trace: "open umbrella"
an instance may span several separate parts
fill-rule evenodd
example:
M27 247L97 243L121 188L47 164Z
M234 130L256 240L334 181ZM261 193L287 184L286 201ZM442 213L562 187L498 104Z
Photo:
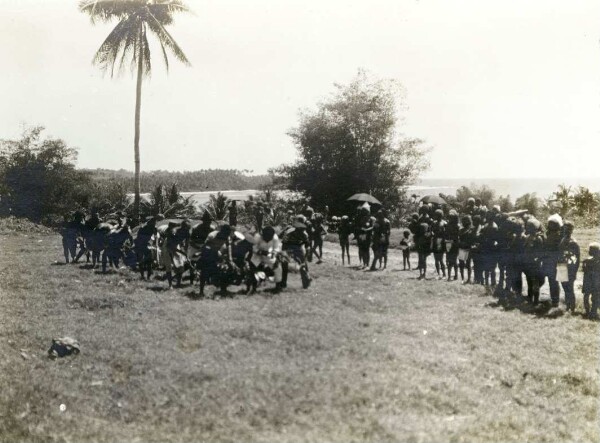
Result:
M442 205L447 203L444 199L437 195L427 195L420 199L421 203L429 204L429 203Z
M372 204L382 205L382 203L374 197L372 195L365 193L357 193L348 198L347 201L351 201L366 202Z

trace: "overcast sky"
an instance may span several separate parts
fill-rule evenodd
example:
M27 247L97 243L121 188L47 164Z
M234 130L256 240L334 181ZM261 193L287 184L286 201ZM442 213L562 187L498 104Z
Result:
M178 16L170 31L191 60L192 68L178 66L174 60L168 76L155 49L153 76L143 84L141 137L142 169L194 170L208 168L249 169L262 174L268 168L295 159L295 150L285 132L297 123L299 108L311 108L333 91L333 82L347 83L362 67L376 77L397 79L405 86L407 111L401 131L409 136L423 138L432 147L430 177L484 178L489 177L597 177L600 163L600 6L599 0L484 1L417 0L188 0L195 15ZM111 80L91 65L92 56L114 25L91 25L88 17L78 12L77 0L0 0L0 63L3 80L0 84L0 139L18 136L23 124L43 124L49 133L80 149L78 166L133 169L133 144L135 84L132 74Z

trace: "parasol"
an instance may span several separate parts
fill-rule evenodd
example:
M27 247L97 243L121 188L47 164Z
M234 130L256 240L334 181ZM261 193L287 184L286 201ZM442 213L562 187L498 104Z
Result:
M429 203L441 205L447 204L447 203L444 199L439 196L435 195L427 195L420 199L421 203L429 204Z
M382 203L374 197L372 195L365 193L357 193L348 198L347 201L351 201L366 202L371 204L382 205Z

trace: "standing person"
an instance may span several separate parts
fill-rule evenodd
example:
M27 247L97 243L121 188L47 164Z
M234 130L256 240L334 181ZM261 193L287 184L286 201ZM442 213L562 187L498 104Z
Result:
M237 226L238 209L236 200L232 200L232 201L229 206L228 216L229 220L229 224L231 228Z
M563 236L559 244L559 263L560 263L567 268L567 279L561 281L565 297L566 308L572 312L574 312L576 299L575 300L574 284L580 264L580 248L578 243L575 238L572 237L574 226L571 221L565 221L563 225Z
M146 219L146 221L138 230L134 244L137 257L138 267L142 280L146 278L149 280L152 274L152 267L153 259L152 250L153 244L156 234L156 225L157 217L151 216ZM146 272L147 277L144 276Z
M512 233L510 229L510 225L507 215L499 212L495 218L498 229L497 243L496 252L498 268L498 285L501 290L511 290L507 282L507 268L510 255L509 250L510 242L512 237Z
M80 211L75 211L70 220L66 221L64 224L61 232L64 257L67 264L71 261L76 264L76 262L78 239L82 235L84 214Z
M446 277L446 270L444 262L444 255L446 235L446 222L443 218L443 213L442 209L436 209L434 212L434 219L431 227L432 233L432 247L434 258L436 271L438 279Z
M470 196L467 200L465 207L463 209L463 215L468 215L472 217L476 215L475 202L475 198L471 197Z
M366 202L361 208L359 217L355 226L355 236L358 248L359 258L362 268L369 266L370 260L370 247L372 238L373 220L370 214L370 205Z
M314 253L318 259L317 264L322 263L323 251L323 243L324 239L327 234L327 231L324 225L323 215L317 212L313 217L313 232L312 245Z
M289 261L293 261L299 267L302 285L304 289L308 288L312 279L309 274L308 265L306 259L306 249L309 244L309 239L306 230L305 217L299 214L293 222L291 226L287 227L282 234L282 250L287 254ZM281 288L287 288L287 279L289 271L289 262L284 260L281 264L282 270Z
M471 256L471 249L475 243L475 237L472 225L472 221L470 215L466 215L461 218L462 223L462 227L459 231L459 239L458 243L459 249L458 255L460 275L461 275L461 280L463 284L467 284L471 283L471 271L472 273L471 265L472 261ZM467 279L465 282L464 273L465 268L467 271Z
M543 265L543 274L548 280L552 306L559 307L560 289L560 285L557 279L557 266L560 256L559 247L562 237L562 219L557 213L548 218L547 223L546 236L544 244Z
M453 209L449 211L447 224L446 224L444 232L445 240L446 260L448 272L448 281L452 280L451 273L452 269L454 269L454 275L453 280L457 280L458 276L458 263L459 241L460 226L458 213Z
M338 231L339 240L342 251L342 264L345 265L345 254L347 258L348 265L350 265L350 257L349 250L350 242L349 238L352 230L349 217L346 215L342 216Z
M481 264L484 275L484 282L485 286L489 286L491 284L492 288L496 286L496 268L498 260L497 252L498 242L498 227L494 220L496 219L493 213L489 213L486 218L486 222L480 231L481 259Z
M418 255L419 280L426 279L427 263L427 258L431 251L431 221L429 217L429 206L421 206L419 209L420 216L417 222L416 232L413 238L414 238L415 245Z
M265 212L262 201L258 201L255 205L254 210L254 214L256 225L257 232L261 232L262 230L264 219Z
M523 263L528 289L528 299L536 306L539 302L540 289L544 281L543 263L544 251L544 238L541 224L536 218L529 218L526 223L525 230L526 236L524 246Z
M410 255L410 236L411 232L406 228L403 232L403 237L400 242L400 247L402 251L403 259L403 270L407 270L405 269L411 270Z
M598 309L600 306L600 243L594 242L589 245L589 252L590 258L583 261L583 284L582 288L584 301L584 308L587 317L591 319L598 319ZM591 307L590 304L590 297L591 299Z
M479 210L475 207L476 215L472 217L473 227L474 242L471 248L471 256L473 268L473 279L475 284L483 284L483 273L484 275L482 259L483 259L481 251L481 231L482 220L481 215L478 214Z
M520 219L513 218L509 219L511 235L511 237L509 241L506 274L508 289L518 296L522 296L523 282L523 274L525 270L524 256L525 250L525 241L524 222Z
M313 220L314 212L313 207L308 206L304 209L303 214L305 218L306 232L308 234L309 240L309 245L307 249L307 261L312 263L313 257L313 250L314 252L313 242L315 234L315 228L313 224Z
M391 231L391 223L385 216L384 212L381 208L376 214L376 219L373 226L372 246L374 258L370 270L375 271L377 262L379 262L379 266L380 268L383 260L383 268L387 268L387 259L389 244L389 238Z

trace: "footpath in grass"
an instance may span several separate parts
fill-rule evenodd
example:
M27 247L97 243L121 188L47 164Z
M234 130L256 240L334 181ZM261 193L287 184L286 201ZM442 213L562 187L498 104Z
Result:
M0 235L0 335L0 441L12 441L534 441L598 441L599 349L599 323L549 308L546 300L536 310L516 299L494 297L483 288L433 280L417 281L415 272L402 272L400 251L392 251L387 271L367 272L340 266L336 245L328 244L323 265L311 265L314 280L310 290L301 290L299 275L290 275L290 289L279 295L262 292L252 296L238 294L216 299L196 299L197 286L167 292L165 281L144 282L127 270L104 275L79 265L55 265L62 255L59 236L40 233ZM45 356L53 337L71 335L81 342L81 354L52 361Z

